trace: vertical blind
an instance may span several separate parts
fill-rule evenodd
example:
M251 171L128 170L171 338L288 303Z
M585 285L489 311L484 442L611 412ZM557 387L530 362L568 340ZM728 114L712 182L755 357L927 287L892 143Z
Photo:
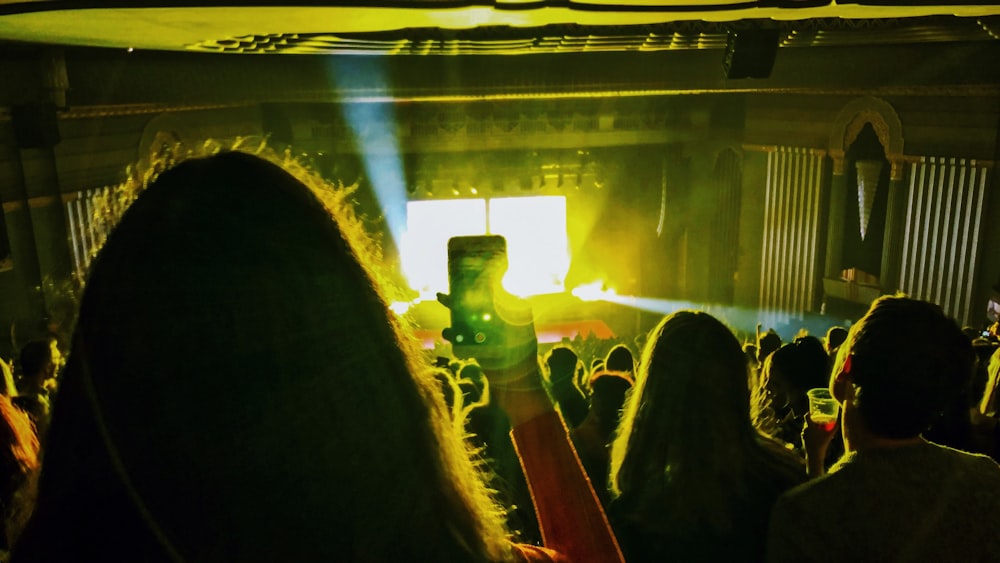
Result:
M921 157L918 162L911 163L905 227L905 234L899 287L910 296L938 303L947 314L964 324L969 322L973 287L984 225L985 204L988 182L988 168L971 160L953 158Z
M822 195L823 154L811 149L792 147L779 147L768 155L764 215L760 293L761 321L768 327L787 323L794 318L802 318L805 312L811 311L816 300L820 214Z
M65 203L69 236L75 272L79 280L84 280L92 257L104 239L106 234L94 221L98 198L106 198L110 188L104 187L79 192L77 197Z

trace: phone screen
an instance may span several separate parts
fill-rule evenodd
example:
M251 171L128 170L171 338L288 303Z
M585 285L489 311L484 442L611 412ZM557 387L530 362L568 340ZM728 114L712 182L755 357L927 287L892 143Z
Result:
M449 339L454 343L467 345L492 343L500 327L494 304L494 295L501 282L507 267L506 242L502 236L486 235L482 236L454 237L449 240L448 249L449 292L451 300L451 326Z

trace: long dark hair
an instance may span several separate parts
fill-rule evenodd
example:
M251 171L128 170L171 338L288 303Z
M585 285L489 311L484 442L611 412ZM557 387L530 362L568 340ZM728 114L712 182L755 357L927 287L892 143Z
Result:
M612 492L659 524L682 524L725 532L734 525L733 500L746 495L750 476L761 470L761 466L786 465L789 472L801 471L793 460L774 450L775 446L757 433L751 424L747 361L739 343L731 331L711 315L693 311L681 311L664 318L652 333L642 355L635 387L626 405L619 432L612 449L611 474ZM783 459L774 462L775 455Z
M411 343L387 307L365 251L364 236L342 197L303 170L239 152L184 161L159 175L125 212L92 266L52 424L34 536L20 553L22 559L185 560L503 560L510 554L501 517L450 420L433 375L415 361ZM104 514L95 522L87 516L100 507Z

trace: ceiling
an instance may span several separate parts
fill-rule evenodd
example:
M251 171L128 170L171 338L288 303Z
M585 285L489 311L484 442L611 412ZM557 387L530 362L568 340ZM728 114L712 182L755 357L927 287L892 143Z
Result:
M894 2L889 0L840 3L829 0L781 0L759 1L714 0L495 0L400 0L332 2L301 1L295 8L262 1L236 3L216 0L210 5L190 1L0 0L0 40L130 49L229 53L446 55L451 54L522 54L600 51L655 51L724 48L728 34L741 29L762 27L779 30L782 47L990 40L1000 38L1000 3L968 1L961 4L927 1Z

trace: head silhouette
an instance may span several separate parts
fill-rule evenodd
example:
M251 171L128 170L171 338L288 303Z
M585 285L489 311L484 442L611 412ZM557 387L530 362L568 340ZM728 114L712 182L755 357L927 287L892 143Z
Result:
M972 344L962 333L959 327L935 304L902 296L883 296L876 300L862 319L851 327L847 339L840 349L833 373L846 372L857 389L855 401L870 431L881 437L900 439L911 438L926 430L947 405L970 384L974 363Z
M252 560L366 559L375 561L437 557L477 560L498 558L504 549L502 524L450 424L433 374L418 367L378 288L354 220L341 200L327 193L326 206L308 186L281 167L256 156L234 152L186 161L160 174L126 211L92 266L53 423L40 509L65 537L68 551L102 529L78 521L103 495L109 508L108 526L141 520L131 537L116 532L110 559Z

